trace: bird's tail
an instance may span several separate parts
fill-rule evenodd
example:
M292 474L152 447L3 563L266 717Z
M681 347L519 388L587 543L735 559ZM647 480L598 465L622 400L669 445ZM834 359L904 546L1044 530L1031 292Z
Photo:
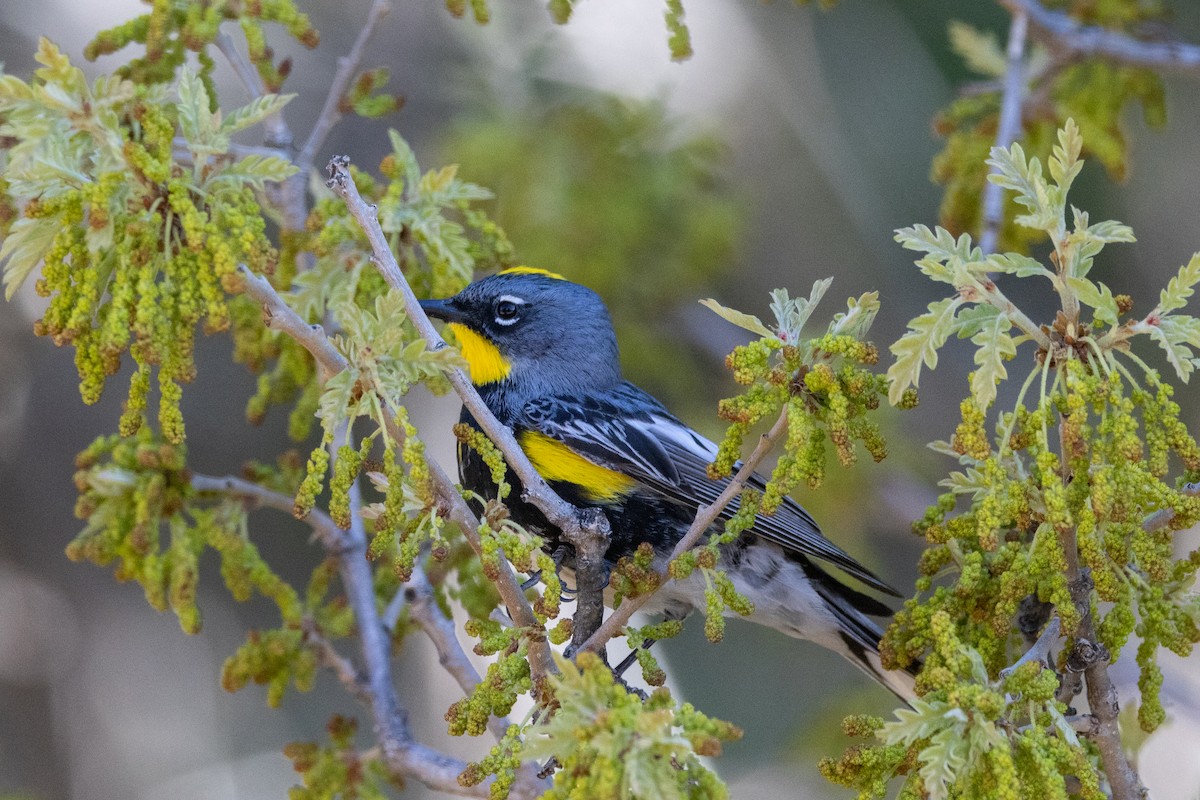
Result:
M891 616L891 609L873 598L844 585L818 568L810 568L809 573L813 585L827 609L833 616L838 626L837 633L843 647L835 648L849 661L889 690L906 703L915 697L914 683L919 664L904 670L889 670L884 668L879 650L882 632L878 625L868 616Z

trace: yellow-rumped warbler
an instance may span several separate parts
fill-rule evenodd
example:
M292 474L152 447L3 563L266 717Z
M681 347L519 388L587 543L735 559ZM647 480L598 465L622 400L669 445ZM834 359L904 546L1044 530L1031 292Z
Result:
M616 340L607 309L596 292L543 270L520 266L474 282L452 298L420 302L427 315L449 322L468 364L470 377L490 410L511 430L533 465L563 499L575 505L603 508L611 526L610 565L648 541L661 561L689 528L699 506L715 500L727 482L708 479L706 468L716 458L717 446L671 415L659 401L622 378ZM871 596L842 584L815 562L828 562L875 590L898 593L822 535L813 518L790 498L772 516L760 515L750 530L723 548L720 565L755 608L749 619L836 651L900 696L911 696L912 676L881 669L878 648L881 632L869 616L888 616L891 609ZM685 580L669 581L643 608L679 620L705 605L705 578L695 573ZM508 504L513 520L545 539L552 550L563 546L556 531L536 508L520 500L521 486L510 470ZM490 470L470 447L458 446L460 479L465 487L487 498L496 496ZM477 426L474 419L464 407L461 421ZM563 564L572 567L569 545ZM766 483L757 475L752 483L760 488Z

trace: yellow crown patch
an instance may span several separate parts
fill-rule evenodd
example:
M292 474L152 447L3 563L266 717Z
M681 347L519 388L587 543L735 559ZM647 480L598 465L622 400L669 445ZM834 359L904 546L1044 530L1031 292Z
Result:
M498 275L527 274L534 274L543 276L558 280L566 280L566 278L560 274L545 269L526 266L517 266L500 271Z

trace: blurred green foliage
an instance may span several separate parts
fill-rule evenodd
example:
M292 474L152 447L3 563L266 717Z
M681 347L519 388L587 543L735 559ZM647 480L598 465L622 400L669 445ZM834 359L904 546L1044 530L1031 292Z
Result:
M716 138L688 133L672 121L662 103L642 103L600 94L577 98L554 97L464 122L441 144L462 166L463 172L491 188L497 197L493 215L515 243L520 263L553 270L594 289L605 298L617 327L623 362L629 374L654 394L682 400L713 396L701 361L691 349L677 343L677 304L681 298L696 297L709 282L733 269L744 212L722 179L724 148Z

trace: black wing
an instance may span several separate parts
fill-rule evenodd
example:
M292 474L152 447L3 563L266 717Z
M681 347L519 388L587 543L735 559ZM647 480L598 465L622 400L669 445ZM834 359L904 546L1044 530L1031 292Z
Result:
M628 475L672 500L690 508L715 501L729 480L712 481L707 475L707 466L716 458L717 446L671 415L658 401L632 384L623 383L609 391L576 398L543 397L525 404L519 425L559 440L589 460ZM823 536L815 521L799 504L787 497L775 514L758 516L752 532L793 552L831 563L869 586L898 597L899 593ZM767 482L756 473L747 483L761 491ZM737 499L723 511L722 519L728 519L738 507Z

